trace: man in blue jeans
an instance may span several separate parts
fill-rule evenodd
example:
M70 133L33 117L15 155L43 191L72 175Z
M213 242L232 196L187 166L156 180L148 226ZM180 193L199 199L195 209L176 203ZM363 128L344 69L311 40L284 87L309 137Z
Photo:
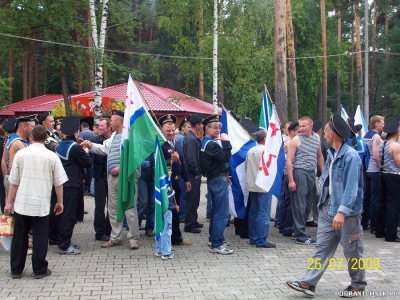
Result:
M212 206L210 220L210 226L209 231L212 253L227 254L233 253L233 250L229 249L224 237L224 231L229 218L229 194L228 189L229 181L228 177L229 167L229 162L231 158L231 151L232 147L229 141L228 135L219 133L222 125L219 121L219 115L212 115L203 121L206 135L201 143L200 156L200 165L203 175L207 177L207 181L208 197L211 201Z
M261 130L256 132L256 137L257 145L249 150L247 154L245 164L247 172L246 177L246 188L249 192L249 199L251 203L249 214L249 230L250 244L254 245L258 248L275 248L277 245L267 242L270 224L270 218L272 199L272 195L255 184L256 177L258 172L258 168L260 164L261 158L263 152L266 139L266 130Z

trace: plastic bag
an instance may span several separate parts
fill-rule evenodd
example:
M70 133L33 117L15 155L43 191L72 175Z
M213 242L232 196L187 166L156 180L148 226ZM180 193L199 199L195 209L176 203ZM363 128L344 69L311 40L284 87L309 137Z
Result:
M0 217L0 241L1 245L5 248L5 250L9 252L11 250L11 246L12 240L14 233L14 226L15 220L13 215L2 214Z

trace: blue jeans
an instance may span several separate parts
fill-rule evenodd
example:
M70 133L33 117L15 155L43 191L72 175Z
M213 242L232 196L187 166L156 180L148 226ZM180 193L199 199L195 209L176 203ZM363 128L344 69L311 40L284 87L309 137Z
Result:
M156 253L160 253L163 255L167 255L171 254L171 245L172 225L172 211L168 210L164 213L164 226L163 230L157 240L157 237L156 240Z
M370 220L370 230L375 232L377 223L377 213L379 208L381 193L381 172L364 172L364 192L362 220L361 224L365 230L366 229Z
M212 208L212 204L210 198L208 197L208 193L205 195L207 200L206 213L206 218L209 219L210 219Z
M138 181L138 188L139 190L137 207L139 226L141 226L142 219L145 212L146 212L146 222L145 231L154 231L154 217L155 211L154 204L155 200L154 195L154 181L140 178Z
M210 218L209 239L211 243L211 248L215 248L223 245L225 240L224 233L227 223L229 219L229 200L228 181L228 177L222 176L218 176L207 180L208 195L208 199L210 199L212 205Z
M251 204L249 214L249 231L250 243L259 246L263 246L267 243L267 239L269 231L270 221L270 216L272 200L272 194L268 193L264 193L250 192L249 197Z
M179 210L179 216L180 220L185 219L185 210L187 194L186 189L186 184L183 178L181 176L179 180L179 184L181 191L180 201Z

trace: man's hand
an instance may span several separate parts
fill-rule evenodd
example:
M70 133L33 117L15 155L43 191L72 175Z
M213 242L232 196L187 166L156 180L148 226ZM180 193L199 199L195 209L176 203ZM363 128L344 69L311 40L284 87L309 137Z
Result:
M85 140L83 141L79 144L85 148L91 149L93 145L92 142L88 141L89 140Z
M345 216L342 212L338 212L335 217L334 216L332 227L333 225L333 229L338 230L342 229L343 227Z
M229 136L227 134L223 133L221 134L219 139L223 141L229 141Z
M13 204L9 202L6 202L6 204L4 208L4 213L9 214L11 213L13 206Z
M179 156L178 152L175 151L175 153L174 151L171 155L171 159L172 163L179 161Z
M288 188L290 191L296 191L296 183L293 181L289 181Z
M176 203L175 206L176 212L179 212L179 207Z
M63 204L58 202L55 204L54 211L55 215L60 215L63 211Z
M186 192L190 192L191 190L191 183L190 182L186 182Z
M118 166L114 168L111 172L112 175L114 176L118 176L119 175L119 171L120 167Z

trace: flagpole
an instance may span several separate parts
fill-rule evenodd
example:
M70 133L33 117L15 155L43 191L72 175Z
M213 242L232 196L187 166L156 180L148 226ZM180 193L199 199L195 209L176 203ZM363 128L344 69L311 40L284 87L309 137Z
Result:
M272 104L274 104L268 90L266 85L264 83L265 91L267 92L269 100L271 103Z
M251 138L252 138L251 136L247 131L240 123L240 122L237 121L236 118L233 118L235 122L239 124L250 137ZM218 104L226 111L226 112L230 114L226 107L223 107L225 106L221 103Z

